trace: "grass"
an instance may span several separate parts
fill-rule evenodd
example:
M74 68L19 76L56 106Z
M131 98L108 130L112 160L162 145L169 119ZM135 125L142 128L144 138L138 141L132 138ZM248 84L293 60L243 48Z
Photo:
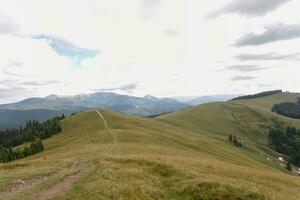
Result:
M53 199L167 199L275 199L300 199L300 179L286 171L275 162L267 161L267 157L274 158L279 155L266 146L267 127L273 125L274 121L280 121L300 127L299 121L280 116L269 111L268 106L272 104L272 98L257 98L252 101L240 101L206 104L179 112L169 114L152 119L128 116L103 110L101 112L106 120L109 128L105 128L102 120L97 113L93 110L70 117L62 121L63 132L51 138L44 141L45 151L29 157L9 163L0 165L0 199L36 199L38 193L48 190L79 170L89 168L74 184L70 185L69 189L53 195ZM17 179L25 180L37 176L48 176L45 180L26 189L14 194L6 192ZM244 148L237 148L227 141L228 133L234 133L243 143ZM275 96L273 102L287 98Z
M250 192L243 190L234 188L234 187L227 185L221 185L217 183L203 182L199 183L195 183L184 186L178 193L177 195L177 199L196 200L217 200L221 199L234 200L238 200L242 199L247 200L264 200L267 198L263 195L255 192Z

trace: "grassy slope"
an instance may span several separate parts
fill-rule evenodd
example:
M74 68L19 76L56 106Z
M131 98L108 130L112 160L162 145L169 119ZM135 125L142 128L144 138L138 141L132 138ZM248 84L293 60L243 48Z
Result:
M73 174L80 169L87 169L86 173L64 193L57 193L56 199L196 199L198 193L207 193L207 188L211 188L210 183L218 183L224 185L229 185L234 188L217 190L216 195L223 194L224 190L230 191L230 195L240 195L246 192L253 192L266 195L269 199L300 199L300 178L288 174L274 163L266 160L267 155L261 148L266 142L266 125L271 124L274 118L300 127L298 120L293 120L271 113L268 108L275 100L270 97L265 98L255 99L256 103L252 105L251 101L238 101L226 103L215 103L203 105L179 112L166 115L156 119L148 119L131 117L107 111L101 111L109 126L109 131L105 127L103 121L95 111L91 111L79 114L62 121L63 132L45 141L45 151L39 154L7 164L0 165L0 199L35 199L39 193L46 191L64 180L69 174ZM16 179L28 180L38 176L48 176L44 180L15 194L5 192ZM243 142L245 148L237 149L227 142L227 137L229 132L236 134ZM204 190L200 189L204 186Z

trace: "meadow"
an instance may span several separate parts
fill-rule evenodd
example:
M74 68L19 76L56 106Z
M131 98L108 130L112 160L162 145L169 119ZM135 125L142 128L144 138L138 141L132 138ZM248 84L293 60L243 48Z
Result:
M275 199L273 200L285 199L296 200L300 199L300 178L280 165L276 160L279 154L267 146L267 128L278 122L300 127L300 120L291 119L272 113L270 109L274 103L297 99L292 94L282 93L263 98L206 104L153 118L140 118L104 110L99 110L103 117L102 119L96 109L68 117L60 122L63 132L43 141L45 150L38 154L6 164L0 164L0 199L104 199L137 199L179 199L195 200L202 199L226 199L230 200L247 199L252 200ZM228 141L228 134L235 134L244 146L238 149Z

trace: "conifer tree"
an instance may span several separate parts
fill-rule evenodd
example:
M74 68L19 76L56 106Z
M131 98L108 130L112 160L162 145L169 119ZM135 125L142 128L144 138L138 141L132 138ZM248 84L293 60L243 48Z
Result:
M286 166L286 168L289 172L290 171L292 170L290 162L288 162Z
M228 139L231 143L233 140L233 136L230 134L229 133Z

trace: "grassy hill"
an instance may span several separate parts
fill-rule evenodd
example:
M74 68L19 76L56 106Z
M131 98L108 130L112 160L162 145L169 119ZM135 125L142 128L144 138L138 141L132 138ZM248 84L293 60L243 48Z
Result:
M267 127L273 125L278 122L291 124L300 128L300 121L281 116L271 112L269 108L280 101L293 100L293 94L280 93L276 95L249 100L240 100L223 103L210 103L155 118L142 118L129 116L104 110L97 111L93 110L69 117L62 121L63 132L51 138L44 141L45 151L30 157L5 164L0 164L0 199L171 199L285 199L298 200L300 196L300 178L289 173L276 162L271 160L279 155L267 147ZM236 134L243 144L244 148L237 148L228 142L227 138L229 133Z

